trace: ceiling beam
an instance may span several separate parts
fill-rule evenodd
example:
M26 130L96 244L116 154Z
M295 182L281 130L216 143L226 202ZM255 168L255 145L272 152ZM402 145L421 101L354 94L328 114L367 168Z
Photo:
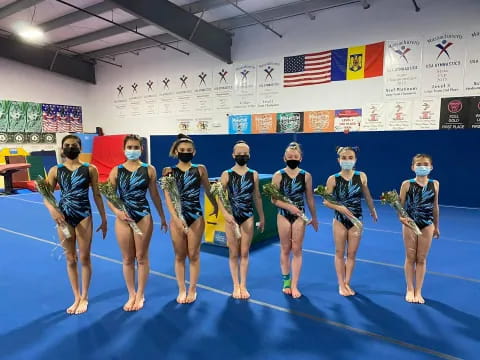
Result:
M38 47L26 44L11 38L0 37L0 55L5 58L16 61L39 68L91 83L95 84L95 70L93 62L83 60L77 57L68 56L60 52L44 47Z
M91 16L84 12L80 11L75 11L65 15L47 22L38 25L44 32L48 32L89 18ZM85 9L92 13L99 14L112 10L117 6L109 1L106 0L99 3L86 8Z
M36 5L36 4L40 3L45 0L18 0L14 2L1 8L0 9L0 19L2 19L12 15L16 13L29 8Z
M135 15L148 21L152 24L163 28L173 35L197 46L212 55L228 63L232 63L231 56L231 48L232 42L231 35L227 32L216 27L167 0L112 0L121 9Z

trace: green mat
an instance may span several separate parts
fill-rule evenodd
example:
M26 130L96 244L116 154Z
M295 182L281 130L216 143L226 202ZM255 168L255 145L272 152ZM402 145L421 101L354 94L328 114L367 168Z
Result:
M28 156L27 155L26 160L31 166L29 169L29 174L30 180L35 180L40 176L44 177L46 176L45 171L43 159L41 156Z

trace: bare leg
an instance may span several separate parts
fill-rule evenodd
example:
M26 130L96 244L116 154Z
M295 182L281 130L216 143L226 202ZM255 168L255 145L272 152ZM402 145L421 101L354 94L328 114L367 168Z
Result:
M229 266L231 274L233 284L233 288L232 297L238 300L241 296L240 292L239 269L239 262L240 244L240 240L236 238L233 227L228 224L227 223L226 228L227 243L229 248Z
M81 298L80 290L79 285L77 264L76 243L75 229L69 225L70 234L74 234L69 239L65 239L65 238L61 230L58 230L59 237L64 250L67 266L67 272L68 276L72 289L74 297L74 303L65 311L69 314L74 314L77 308Z
M346 267L344 255L345 253L345 248L348 236L348 232L344 225L335 219L333 221L333 232L335 247L335 258L334 262L339 286L339 291L340 295L345 296L350 296L350 292L346 286L345 282L346 274Z
M281 251L280 252L280 263L282 275L290 275L291 264L290 261L290 253L292 249L292 226L286 218L279 214L277 215L278 235L279 233ZM286 294L291 295L292 292L290 287L284 287L282 291Z
M92 269L90 255L91 249L93 225L92 224L92 218L90 215L79 223L76 228L76 236L79 248L80 262L82 270L82 288L81 299L77 308L74 314L80 314L86 312L88 308L88 294L92 273Z
M422 235L418 236L417 250L416 265L416 273L415 302L418 303L423 304L426 302L422 296L422 289L425 275L426 271L426 259L432 242L434 227L434 225L430 225L422 229Z
M254 229L254 221L252 217L243 222L241 226L241 235L242 233L240 248L240 290L242 299L246 299L250 298L250 294L247 289L247 277L249 262L249 254L250 246L252 241Z
M292 225L292 250L293 254L292 267L292 290L291 288L293 298L298 298L302 295L298 288L298 283L302 265L302 251L305 229L305 224L302 219L298 218Z
M404 267L407 289L406 291L405 300L410 303L415 302L415 288L414 284L415 270L415 266L417 255L417 235L409 228L404 225L402 226L403 233L403 237L406 257Z
M124 311L132 311L135 300L136 291L135 290L135 245L133 237L133 233L130 227L126 222L116 219L115 226L116 237L122 254L123 266L123 273L128 292L128 299L123 307Z
M187 254L187 241L186 236L183 229L177 228L173 222L170 222L170 231L173 245L175 253L175 271L179 292L176 301L182 304L186 303L187 291L186 293L185 274L185 262Z
M145 289L149 274L150 269L148 252L153 230L153 224L151 215L147 215L137 223L138 226L143 233L142 237L134 234L136 256L138 267L138 286L133 307L134 312L143 308L145 299L144 295Z
M187 235L187 251L189 260L190 280L189 287L186 300L187 303L192 303L196 300L197 296L196 287L198 281L200 269L200 250L201 240L204 232L205 224L203 217L199 217L190 227L190 231Z
M356 227L353 227L348 230L347 253L345 280L345 285L350 294L351 295L355 295L355 292L350 286L351 279L355 264L356 255L360 242L361 234Z

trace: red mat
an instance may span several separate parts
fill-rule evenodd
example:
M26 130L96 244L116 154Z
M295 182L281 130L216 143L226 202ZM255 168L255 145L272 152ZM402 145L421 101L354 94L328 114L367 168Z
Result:
M110 136L96 136L93 141L92 162L98 169L99 173L99 181L103 182L107 180L112 168L126 161L123 148L123 142L126 135L112 135Z

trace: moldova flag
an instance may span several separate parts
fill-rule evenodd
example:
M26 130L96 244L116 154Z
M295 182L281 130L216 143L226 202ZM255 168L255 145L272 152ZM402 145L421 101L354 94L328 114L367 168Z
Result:
M383 75L384 42L379 42L379 43L340 49L331 50L331 81L354 80L375 77Z

